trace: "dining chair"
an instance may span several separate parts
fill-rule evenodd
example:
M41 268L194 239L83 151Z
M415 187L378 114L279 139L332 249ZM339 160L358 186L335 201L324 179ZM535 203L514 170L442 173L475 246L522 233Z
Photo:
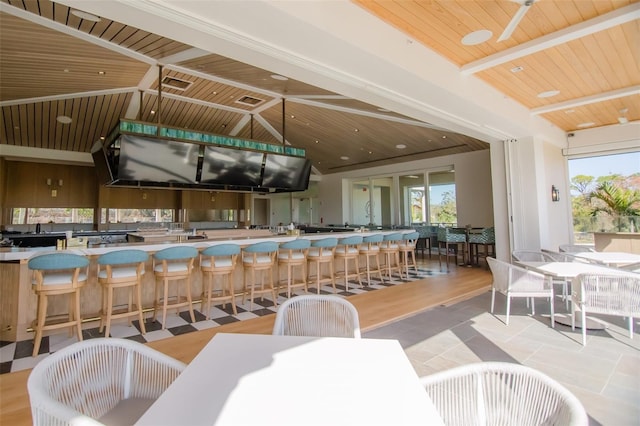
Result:
M65 328L76 329L78 341L83 341L80 299L80 289L87 283L89 261L85 256L69 253L51 253L38 255L29 259L27 264L29 269L33 271L32 288L37 297L36 317L33 327L35 331L32 357L38 355L44 331ZM56 320L54 315L48 315L49 298L62 295L69 296L67 320Z
M479 264L479 258L482 257L486 259L486 257L491 256L495 257L495 227L488 227L483 229L478 233L472 233L468 235L469 253L470 258L475 264ZM482 255L480 254L479 247L483 247Z
M423 377L420 380L445 425L540 425L588 426L589 419L585 409L577 397L561 384L543 373L528 366L505 362L483 362L464 365Z
M289 299L281 304L277 311L272 335L280 335L326 337L346 337L357 338L361 337L358 312L352 304L344 298L336 295L301 295Z
M226 302L230 302L234 315L237 315L237 309L235 301L235 288L233 279L238 257L241 252L241 247L236 244L220 244L207 247L200 252L200 268L203 278L203 289L201 299L201 311L204 313L207 320L210 318L211 302L222 302L225 309ZM215 287L215 277L220 277L220 285Z
M130 425L135 423L138 419L184 370L185 364L145 345L128 339L112 338L94 338L73 344L55 352L39 362L30 373L27 384L33 424L37 426L62 425Z
M457 263L457 258L459 253L463 253L463 263L464 261L464 247L467 242L466 230L461 228L439 227L437 231L439 266L441 269L442 263L443 248L447 270L449 269L449 257L453 256Z
M531 298L544 297L549 299L550 314L551 320L551 327L554 328L554 296L553 287L551 279L542 274L522 268L512 264L490 257L487 259L493 278L492 286L491 305L490 311L493 315L495 302L495 293L498 292L506 295L506 319L505 324L508 325L509 321L511 298ZM531 302L532 315L535 315L535 303Z
M515 261L520 261L543 262L551 262L555 261L553 257L546 253L540 250L524 249L519 250L515 250L512 252L512 256Z
M381 283L384 283L383 275L379 257L380 251L380 245L383 240L383 234L374 234L363 237L363 242L359 247L359 252L361 256L364 256L365 261L365 265L364 269L367 275L367 285L371 286L371 274L378 273ZM372 258L375 262L375 269L372 264Z
M252 310L254 298L256 294L261 295L261 299L264 300L264 294L270 294L273 299L274 306L277 306L277 295L275 289L273 277L273 269L276 264L276 258L278 250L278 243L271 241L266 241L249 245L242 250L243 278L244 286L243 299L243 303L248 292L250 299L250 310ZM251 279L247 281L247 273L250 273ZM256 273L259 273L260 283L258 283ZM268 278L268 282L265 285L265 274Z
M586 346L586 313L592 313L626 317L628 321L629 338L633 339L633 333L634 318L640 318L640 276L636 277L633 273L600 274L586 273L577 276L572 283L572 302L571 306L572 330L575 330L575 323L576 311L579 310L581 315L582 344Z
M279 267L284 266L287 268L287 297L290 298L294 288L303 288L306 294L308 291L307 261L308 252L311 244L310 240L298 238L297 239L280 244L277 258ZM300 268L300 281L296 282L295 275L295 267Z
M359 247L363 242L363 236L353 236L339 239L334 255L336 261L343 263L343 269L342 273L338 273L336 278L341 277L344 279L345 287L345 291L349 291L349 278L356 278L360 287L362 287L361 274L360 276L359 254L360 256ZM349 273L349 262L353 262L353 272Z
M559 252L576 253L591 252L595 252L595 250L591 247L586 245L568 244L563 244L559 245Z
M100 332L105 331L105 337L109 337L112 319L129 318L129 325L131 325L131 317L137 317L140 325L141 334L146 334L143 314L142 297L142 278L145 272L145 264L149 257L147 252L134 249L123 249L114 251L100 255L97 260L98 269L97 273L98 281L103 290L103 298L102 309L100 313ZM125 308L114 310L114 300L115 290L127 289L128 301Z
M317 294L320 294L322 283L327 282L332 284L334 293L337 292L335 280L334 260L338 239L333 237L328 237L321 239L312 241L311 246L308 252L309 274L308 281L310 285L314 285L314 280L317 290ZM327 265L329 271L328 275L324 275L322 271L322 265ZM311 275L313 270L315 270L315 275Z
M158 308L162 305L162 330L166 329L166 322L167 310L170 308L175 308L179 311L180 307L187 307L192 322L196 322L193 307L191 282L195 259L199 256L197 248L186 246L174 246L156 252L153 256L153 268L156 284L154 293L154 307L153 320L156 321ZM175 295L170 296L169 287L172 282L176 282ZM184 281L185 285L184 295L180 291L180 281ZM162 287L162 295L160 295L159 288ZM170 297L174 300L170 303L169 301Z

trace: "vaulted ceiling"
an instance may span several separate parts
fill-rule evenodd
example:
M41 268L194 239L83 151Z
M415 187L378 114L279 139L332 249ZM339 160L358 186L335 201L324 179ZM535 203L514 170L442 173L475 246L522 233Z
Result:
M0 144L88 153L92 144L110 131L121 117L166 125L269 142L283 143L306 149L317 173L330 173L489 148L487 142L422 121L218 54L214 48L205 50L102 17L97 18L51 0L2 0L0 12ZM536 1L528 7L510 37L498 43L498 37L522 7L516 1L357 1L359 6L455 64L463 74L474 75L566 132L640 119L640 48L639 3L631 1ZM472 46L461 43L464 36L480 29L492 32L486 41ZM539 97L542 92L559 91L554 97ZM70 117L71 123L59 123L60 116Z

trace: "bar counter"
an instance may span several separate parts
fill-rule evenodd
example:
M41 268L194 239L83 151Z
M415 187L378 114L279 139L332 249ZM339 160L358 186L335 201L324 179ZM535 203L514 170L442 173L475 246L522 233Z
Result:
M102 254L121 249L139 249L148 252L150 257L145 266L146 272L143 277L142 287L143 307L147 309L153 307L155 282L153 271L151 255L156 252L165 248L182 245L194 247L201 250L212 245L232 243L245 247L258 242L273 241L280 243L299 238L314 240L330 237L342 238L354 235L368 235L412 232L412 229L368 232L317 233L296 235L275 235L263 230L249 230L240 229L226 231L223 235L213 231L204 239L188 240L184 242L99 244L87 247L71 248L57 252L68 252L87 256L90 260L88 282L81 290L81 314L85 324L97 321L102 299L101 288L97 281L97 258ZM21 341L33 338L30 327L35 318L37 299L31 287L31 272L28 268L28 259L37 254L56 251L54 246L43 248L0 248L0 341ZM199 300L202 292L202 276L199 270L199 262L197 259L192 277L192 295L195 300ZM65 298L56 298L49 305L49 314L63 314L68 312L68 304ZM235 271L234 279L236 294L240 295L243 288L243 270L240 263ZM286 277L286 269L274 274L274 282ZM125 295L118 294L115 303L124 305L126 301ZM86 326L95 327L95 323Z

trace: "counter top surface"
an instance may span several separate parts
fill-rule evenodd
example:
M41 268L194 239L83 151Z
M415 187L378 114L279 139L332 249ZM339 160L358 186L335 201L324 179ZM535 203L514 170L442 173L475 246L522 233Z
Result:
M367 236L377 234L404 233L413 232L413 229L396 230L365 232L314 233L297 236L293 235L276 235L260 237L234 237L212 238L193 240L182 242L171 242L150 244L146 243L128 243L100 244L89 247L84 247L72 248L64 250L58 250L54 247L23 247L0 248L0 262L11 262L24 261L37 254L48 252L63 252L72 253L90 256L98 256L112 251L129 248L133 248L143 250L152 253L173 246L191 246L200 249L213 245L222 244L229 242L237 243L243 246L261 242L270 241L285 242L300 238L315 240L333 236L337 238L343 238L355 235Z

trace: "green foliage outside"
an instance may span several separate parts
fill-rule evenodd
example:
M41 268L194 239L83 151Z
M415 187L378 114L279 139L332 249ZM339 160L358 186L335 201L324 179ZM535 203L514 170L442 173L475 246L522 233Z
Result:
M572 209L574 225L574 232L577 239L581 235L590 234L594 232L639 232L640 218L640 172L629 176L612 175L597 177L582 175L578 175L572 178L571 182L572 198Z
M457 223L457 215L455 194L454 191L447 191L443 193L442 203L438 205L431 205L431 223Z

